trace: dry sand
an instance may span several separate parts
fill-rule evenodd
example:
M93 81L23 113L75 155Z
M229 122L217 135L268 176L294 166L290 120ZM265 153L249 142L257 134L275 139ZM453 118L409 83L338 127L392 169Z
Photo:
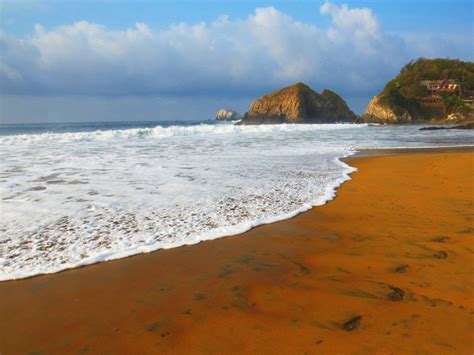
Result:
M474 153L468 152L440 152L357 158L349 162L360 170L338 190L336 199L290 220L259 227L241 235L95 265L46 276L0 283L0 351L2 355L21 353L136 353L227 353L273 353L296 354L309 353L402 354L472 354L474 350L474 256L474 186Z

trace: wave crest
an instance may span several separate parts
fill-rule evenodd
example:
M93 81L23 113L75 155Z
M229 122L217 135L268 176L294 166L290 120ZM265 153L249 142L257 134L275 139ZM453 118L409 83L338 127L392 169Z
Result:
M180 136L191 136L221 134L239 134L298 131L333 130L359 128L366 127L368 124L361 124L342 123L338 124L288 124L268 125L242 126L227 124L203 124L191 126L171 126L167 127L159 126L147 128L139 128L112 130L99 130L88 132L47 133L33 134L25 134L6 136L0 137L0 144L10 144L55 143L64 143L86 141L105 141L115 139L159 139Z

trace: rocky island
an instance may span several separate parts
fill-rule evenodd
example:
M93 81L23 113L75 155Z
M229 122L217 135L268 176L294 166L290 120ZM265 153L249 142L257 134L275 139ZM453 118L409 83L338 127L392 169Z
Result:
M238 112L237 111L225 108L223 108L219 110L216 115L216 120L229 121L233 120L237 120L241 118L241 114Z
M276 91L259 98L252 103L249 110L239 124L249 125L254 124L298 123L324 123L347 122L355 122L357 117L349 108L344 100L337 94L329 90L323 90L321 94L317 93L304 83L298 83L296 84Z
M386 84L382 92L372 99L362 117L362 122L389 123L447 123L464 122L474 120L474 63L447 59L427 59L421 58L405 65L397 76Z

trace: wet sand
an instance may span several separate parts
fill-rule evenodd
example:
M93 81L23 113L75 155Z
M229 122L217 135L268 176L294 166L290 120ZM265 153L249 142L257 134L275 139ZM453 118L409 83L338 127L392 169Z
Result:
M23 353L63 354L130 353L150 354L185 353L274 353L297 354L308 353L401 354L471 354L474 350L474 185L474 155L471 150L450 152L437 150L418 154L401 154L355 158L349 162L360 170L338 190L336 200L288 220L259 227L241 235L90 266L56 274L0 283L0 351L1 355Z

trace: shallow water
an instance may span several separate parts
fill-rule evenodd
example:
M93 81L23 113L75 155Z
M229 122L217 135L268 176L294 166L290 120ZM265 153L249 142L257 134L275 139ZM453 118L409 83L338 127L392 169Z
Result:
M236 126L229 124L140 123L136 124L73 125L3 126L0 130L1 162L0 181L1 207L0 234L0 280L21 278L154 250L174 247L243 232L254 226L287 218L333 198L335 190L354 169L338 160L362 148L474 145L474 133L465 130L419 131L417 126L374 126L350 124L249 126Z

